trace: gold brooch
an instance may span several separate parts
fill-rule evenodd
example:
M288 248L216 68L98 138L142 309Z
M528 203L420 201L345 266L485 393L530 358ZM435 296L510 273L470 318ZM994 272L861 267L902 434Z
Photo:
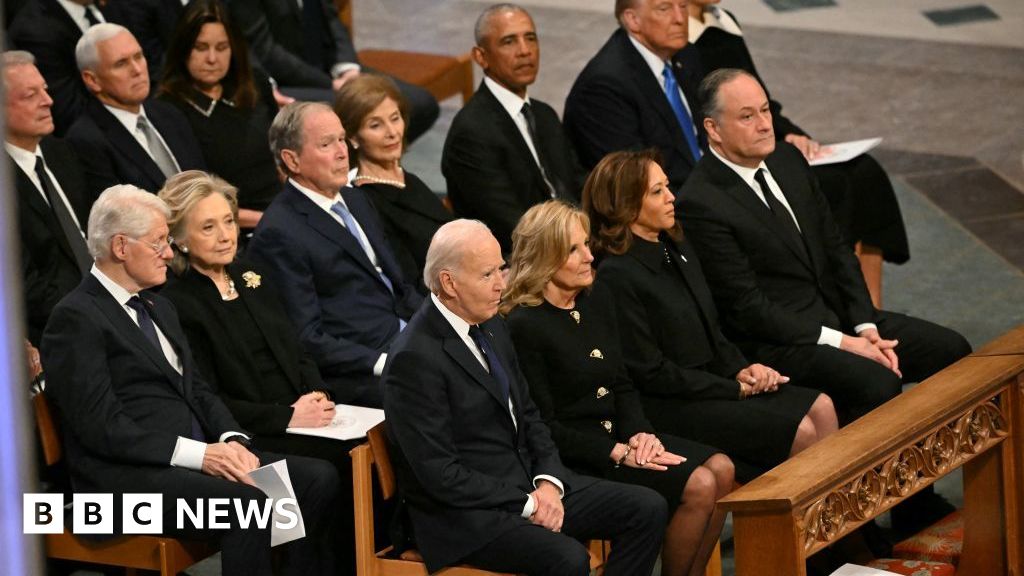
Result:
M598 349L593 349L589 355L591 358L595 358L604 359L602 352Z
M609 390L602 386L597 389L596 393L596 397L599 399L609 394Z
M261 284L261 276L252 271L247 271L242 274L242 277L246 284L246 287L252 289L258 288Z
M580 314L578 311L574 310L570 312L570 315L575 321L578 325L580 322Z
M613 423L608 420L604 420L600 422L601 424L606 430L609 434L612 433L613 427Z

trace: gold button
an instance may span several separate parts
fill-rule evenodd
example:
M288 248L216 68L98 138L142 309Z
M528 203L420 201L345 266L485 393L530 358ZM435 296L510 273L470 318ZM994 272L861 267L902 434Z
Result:
M592 358L604 359L602 352L598 349L594 348L591 352L589 356Z
M604 420L600 422L609 434L613 433L612 432L613 427L613 423L608 420Z
M607 395L609 392L609 390L602 386L597 389L596 394L596 398L600 399Z

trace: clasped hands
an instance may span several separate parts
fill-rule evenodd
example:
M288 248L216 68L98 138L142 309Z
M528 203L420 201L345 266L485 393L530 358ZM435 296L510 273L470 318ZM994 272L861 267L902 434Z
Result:
M899 360L895 350L899 343L896 339L889 340L882 338L875 327L860 331L859 336L843 335L840 345L840 349L865 357L886 367L902 378L902 374L899 368Z
M740 397L743 399L758 394L777 391L780 384L784 384L789 382L790 378L767 366L755 363L739 371L736 375L735 380L740 384L741 388Z
M293 405L293 414L287 427L321 427L329 425L335 416L335 403L329 400L323 392L316 391L302 395Z
M255 485L249 473L260 466L260 461L256 456L240 443L232 441L230 442L220 442L207 444L203 459L201 471L206 474L249 485Z

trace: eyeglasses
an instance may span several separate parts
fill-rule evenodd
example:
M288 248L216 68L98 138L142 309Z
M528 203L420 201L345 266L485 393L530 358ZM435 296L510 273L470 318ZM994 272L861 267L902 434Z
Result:
M135 238L124 236L127 240L143 244L149 247L159 256L164 254L165 250L169 249L174 242L174 238L172 236L168 236L164 241L156 243L152 243Z

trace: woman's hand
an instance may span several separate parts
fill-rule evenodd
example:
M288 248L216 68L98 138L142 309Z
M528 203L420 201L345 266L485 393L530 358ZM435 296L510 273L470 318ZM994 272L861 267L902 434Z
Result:
M293 415L287 427L322 427L330 424L335 414L335 404L331 401L321 392L312 392L301 396L293 405Z
M622 464L634 468L661 471L667 470L667 466L674 466L686 461L684 457L666 451L661 443L653 434L639 433L630 439L630 445L617 443L610 454L610 458L617 463L626 456ZM648 456L643 456L644 451L650 452ZM638 448L631 446L635 442Z
M738 372L735 379L741 386L741 398L745 398L749 396L769 392L773 392L777 391L779 385L789 382L789 377L784 376L775 370L761 364L752 364Z

